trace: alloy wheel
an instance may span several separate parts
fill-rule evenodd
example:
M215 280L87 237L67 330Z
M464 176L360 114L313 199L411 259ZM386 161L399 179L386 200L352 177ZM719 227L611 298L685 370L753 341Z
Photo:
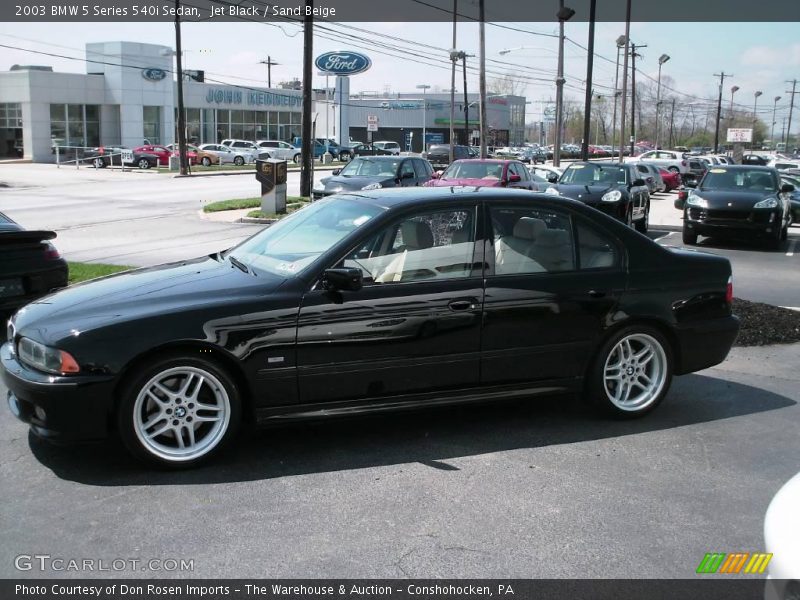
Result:
M657 400L666 383L668 370L666 354L661 344L656 338L644 333L635 333L624 337L617 342L606 359L603 371L603 386L609 401L618 409L632 412L641 411Z

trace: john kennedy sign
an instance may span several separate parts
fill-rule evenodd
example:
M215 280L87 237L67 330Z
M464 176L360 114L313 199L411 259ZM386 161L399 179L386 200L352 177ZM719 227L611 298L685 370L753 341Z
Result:
M352 75L366 71L371 67L371 60L366 56L357 52L345 51L338 51L325 53L317 57L315 61L315 65L321 72L343 76Z

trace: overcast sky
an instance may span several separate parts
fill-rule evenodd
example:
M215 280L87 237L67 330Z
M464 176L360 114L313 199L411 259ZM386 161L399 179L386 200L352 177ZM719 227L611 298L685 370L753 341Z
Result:
M756 89L763 92L758 108L763 120L770 120L774 96L783 96L778 103L777 125L788 113L787 79L800 78L800 40L797 23L632 23L631 40L646 45L636 66L653 77L657 76L659 55L666 53L672 58L662 67L685 102L698 102L690 97L716 95L718 82L712 74L724 71L735 76L725 81L724 104L730 101L730 85L740 86L734 101L751 110ZM374 61L371 70L353 77L350 91L415 92L415 85L425 83L442 90L450 88L450 70L447 56L452 40L452 23L327 23L315 33L314 55L330 50L351 49L364 52ZM186 68L206 70L208 78L238 85L266 85L266 67L257 63L269 56L281 65L272 68L273 83L301 76L302 32L299 25L239 22L185 23L182 28ZM487 26L487 67L490 78L509 73L524 79L524 95L534 102L528 107L528 121L537 120L542 104L536 101L553 99L557 50L556 23L495 23ZM82 58L84 43L122 40L174 45L173 23L28 23L22 24L0 23L0 44ZM609 94L613 86L616 54L615 39L624 32L624 23L599 23L597 27L595 51L607 59L595 58L594 82L596 91ZM18 63L51 65L58 71L85 72L85 63L0 47L0 71ZM586 74L586 51L568 41L565 56L568 99L581 100ZM457 48L478 55L478 29L475 23L459 23ZM587 43L588 24L567 22L565 35L584 47ZM477 73L468 73L468 90L477 91ZM795 111L792 130L800 131L800 111ZM324 87L324 78L314 74L314 87ZM506 55L498 54L504 48L519 48ZM456 88L462 89L462 77L459 69ZM477 58L470 58L468 63L477 66Z

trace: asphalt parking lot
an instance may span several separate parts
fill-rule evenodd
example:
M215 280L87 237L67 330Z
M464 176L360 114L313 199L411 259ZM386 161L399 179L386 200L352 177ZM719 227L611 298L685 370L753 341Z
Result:
M205 468L177 473L143 470L113 440L99 445L55 447L38 440L2 406L0 416L0 578L109 576L95 572L15 569L15 556L39 554L75 560L192 560L194 577L467 577L690 578L706 552L763 551L763 517L772 495L800 469L800 406L800 345L734 349L723 365L676 379L664 404L646 418L628 422L603 420L569 396L295 425L243 435L236 445ZM17 185L0 192L0 208L29 227L51 227L59 232L58 245L68 259L147 264L188 257L225 247L257 230L257 226L203 221L195 214L204 201L255 195L256 185L248 176L214 177L185 181L154 174L132 175L143 184L109 180L120 173L43 175L31 164L15 174ZM702 242L700 247L732 259L737 296L787 306L800 306L799 229L793 227L792 240L781 253L755 246ZM660 196L652 236L663 244L680 245L671 195ZM187 576L186 572L143 571L128 564L119 574L130 577Z

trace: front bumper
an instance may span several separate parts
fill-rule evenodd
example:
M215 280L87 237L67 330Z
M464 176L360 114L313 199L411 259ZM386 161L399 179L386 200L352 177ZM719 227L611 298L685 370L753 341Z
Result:
M733 315L726 317L694 321L681 324L675 329L678 341L678 359L675 365L675 374L679 375L697 371L714 366L724 361L737 337L740 326L739 318Z
M11 353L11 343L6 343L0 349L0 374L5 385L8 389L7 400L12 413L23 422L28 423L35 434L48 440L69 442L101 439L107 437L109 418L112 413L114 376L108 375L55 376L39 372L29 368L18 361L16 356Z
M684 227L700 235L731 235L736 233L767 237L774 237L782 229L782 213L776 209L761 209L745 211L741 211L718 209L708 209L689 206L685 210Z

